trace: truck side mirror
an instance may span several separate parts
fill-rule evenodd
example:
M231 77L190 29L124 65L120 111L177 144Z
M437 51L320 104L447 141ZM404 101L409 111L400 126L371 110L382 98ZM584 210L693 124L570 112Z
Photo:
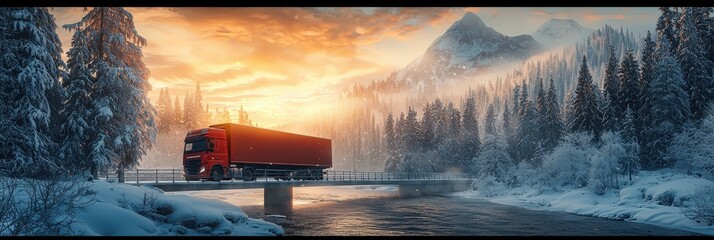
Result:
M214 150L214 146L215 146L213 142L211 142L210 141L209 146L210 151L213 151Z

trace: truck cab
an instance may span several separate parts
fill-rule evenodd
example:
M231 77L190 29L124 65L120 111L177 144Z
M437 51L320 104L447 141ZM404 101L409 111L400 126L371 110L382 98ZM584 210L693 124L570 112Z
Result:
M184 143L183 166L183 174L186 180L208 179L217 180L226 179L229 168L228 152L226 130L218 128L213 128L209 127L200 129L192 130L187 133Z

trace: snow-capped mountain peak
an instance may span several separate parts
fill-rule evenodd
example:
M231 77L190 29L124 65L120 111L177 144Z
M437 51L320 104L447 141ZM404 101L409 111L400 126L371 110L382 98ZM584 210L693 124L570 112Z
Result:
M461 19L453 23L445 32L433 42L423 55L415 60L399 72L397 79L411 82L414 86L437 85L448 80L452 80L461 78L477 72L482 72L492 66L511 61L519 61L530 56L542 48L540 44L529 35L525 34L513 37L507 36L486 25L476 14L468 12Z
M578 40L585 38L595 30L588 28L582 26L573 19L559 19L551 18L544 23L534 32L533 36L537 41L545 46L552 47L572 43Z

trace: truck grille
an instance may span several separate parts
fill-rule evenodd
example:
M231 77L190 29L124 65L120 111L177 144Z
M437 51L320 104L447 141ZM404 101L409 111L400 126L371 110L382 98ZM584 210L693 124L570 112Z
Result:
M187 160L185 165L185 169L186 175L198 175L199 173L201 163L201 159L197 159L195 160Z

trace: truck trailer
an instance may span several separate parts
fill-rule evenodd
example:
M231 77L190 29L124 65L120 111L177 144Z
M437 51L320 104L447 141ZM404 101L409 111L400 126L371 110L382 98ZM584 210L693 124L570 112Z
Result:
M241 179L247 181L252 181L259 177L271 177L282 180L323 180L323 169L332 167L331 139L327 139L231 123L225 123L188 131L184 142L183 167L183 174L186 180L210 180L217 181L231 179Z

